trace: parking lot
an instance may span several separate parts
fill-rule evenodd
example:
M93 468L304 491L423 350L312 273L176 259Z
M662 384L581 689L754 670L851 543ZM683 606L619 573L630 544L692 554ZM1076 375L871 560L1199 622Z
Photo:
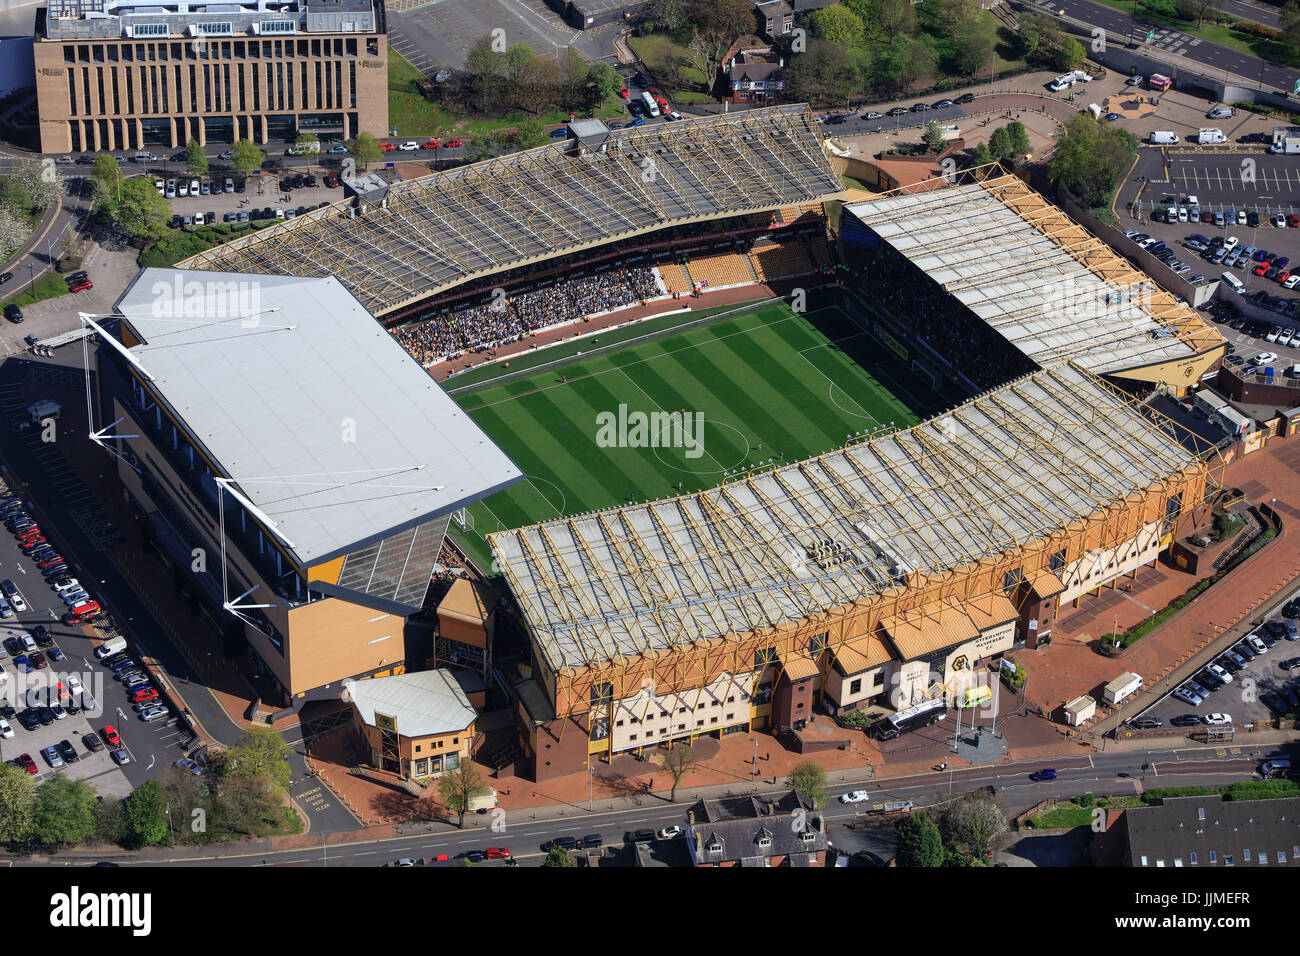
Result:
M97 639L118 634L109 619L97 621L93 638L84 625L64 621L76 588L84 589L89 599L100 600L99 582L86 577L81 563L54 537L47 535L40 515L19 499L11 499L0 481L0 497L10 502L4 514L7 526L0 540L0 591L6 594L0 613L0 707L9 730L0 727L0 759L19 763L23 754L30 756L38 780L57 772L88 781L102 794L124 795L185 753L181 745L190 736L170 712L152 722L141 720L131 701L133 693L93 652ZM50 552L33 552L32 545L39 536L68 569L59 573L56 566L43 571L39 563L50 561ZM43 751L66 742L77 758L47 756ZM89 533L114 534L114 529L93 524L82 527ZM120 741L114 746L104 728L113 727ZM103 746L92 750L91 732L96 734ZM127 760L119 762L112 755L113 750L122 750ZM69 484L74 510L78 488ZM34 520L34 528L21 526ZM162 697L167 688L156 687ZM135 688L147 688L143 680ZM55 476L50 481L68 481Z
M1198 195L1202 209L1213 211L1242 208L1255 209L1261 216L1300 211L1297 199L1300 194L1300 156L1271 154L1265 151L1214 154L1169 150L1167 155L1169 182L1166 191ZM1151 175L1146 167L1159 165L1159 154L1153 150L1145 150L1141 173Z
M1176 727L1175 720L1206 731L1205 716L1214 713L1230 715L1230 726L1237 728L1249 723L1258 724L1285 713L1300 713L1300 629L1292 631L1293 637L1288 637L1287 623L1292 619L1278 612L1240 641L1225 649L1203 657L1202 668L1192 680L1208 691L1201 703L1193 704L1174 695L1189 683L1171 687L1166 695L1134 719L1157 718L1165 728ZM1300 617L1300 603L1288 603L1284 614ZM1221 679L1225 672L1230 681L1219 685L1214 673L1207 675L1207 665L1218 667L1217 677ZM1225 659L1227 651L1236 654L1239 660ZM1242 644L1249 641L1254 646L1242 651ZM1289 669L1281 667L1284 662L1291 665Z

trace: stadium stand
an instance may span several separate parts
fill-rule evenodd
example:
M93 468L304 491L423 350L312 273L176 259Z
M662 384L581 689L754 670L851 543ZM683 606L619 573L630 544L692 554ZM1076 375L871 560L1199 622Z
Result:
M755 243L748 257L757 276L764 281L772 279L791 278L815 271L815 267L806 250L797 240L780 243L769 240L761 240Z
M688 294L694 289L689 274L684 266L675 262L662 263L657 267L661 278L669 293L682 294Z
M183 263L182 268L248 273L317 276L333 274L377 317L415 306L467 282L655 230L776 209L797 209L841 192L843 187L821 146L819 130L807 105L798 104L704 117L564 141L390 185L376 197L331 205L280 225L206 250ZM655 182L648 184L640 173L646 156L655 156Z
M751 267L748 257L732 251L713 254L692 255L687 266L690 278L698 285L717 287L756 283L761 278Z

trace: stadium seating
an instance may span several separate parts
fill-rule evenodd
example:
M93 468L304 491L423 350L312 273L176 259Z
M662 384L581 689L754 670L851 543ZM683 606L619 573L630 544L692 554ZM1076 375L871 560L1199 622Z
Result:
M715 287L754 283L759 280L750 264L749 257L733 252L719 254L692 255L687 267L691 279L698 284L705 284L709 287Z
M793 240L782 243L767 241L756 242L751 251L749 258L756 273L763 281L795 277L815 271L815 267L801 243Z
M693 290L691 279L684 267L676 263L662 263L657 268L666 288L669 293L688 294Z

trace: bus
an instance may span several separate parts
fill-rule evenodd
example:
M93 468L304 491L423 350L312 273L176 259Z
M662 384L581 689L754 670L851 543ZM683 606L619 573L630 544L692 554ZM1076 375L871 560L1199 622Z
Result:
M647 114L652 117L657 117L661 114L658 105L652 95L648 92L643 92L641 96L642 103Z
M935 724L942 720L946 714L946 702L941 698L924 702L899 711L879 721L872 726L872 732L876 739L881 741L894 739L910 731Z

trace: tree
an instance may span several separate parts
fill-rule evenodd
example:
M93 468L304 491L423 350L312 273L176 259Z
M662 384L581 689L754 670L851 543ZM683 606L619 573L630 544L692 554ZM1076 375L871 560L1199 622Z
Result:
M34 805L37 787L34 777L22 769L4 762L0 767L0 843L7 844L19 843L29 838L34 827Z
M242 776L261 778L280 791L287 791L291 776L291 771L288 760L292 750L280 734L268 727L256 727L246 730L226 753L226 767L228 772Z
M484 794L486 789L476 766L469 760L462 757L454 769L444 772L438 781L438 790L447 809L458 814L458 827L463 829L465 816L474 798Z
M261 835L282 819L284 795L264 774L245 774L232 771L227 760L217 770L209 824L209 829L221 830L240 835Z
M815 761L809 760L797 765L786 782L792 790L812 803L815 809L823 809L827 803L828 783L824 771Z
M542 123L536 119L528 119L519 124L516 130L518 137L518 145L520 149L528 149L543 145L549 138Z
M164 813L164 803L160 787L155 780L149 780L133 791L124 801L126 838L131 846L146 847L162 842L168 835L168 825Z
M991 63L996 41L996 27L993 20L980 18L958 36L952 64L963 74L973 76Z
M128 842L128 837L123 800L114 798L104 798L98 801L95 810L95 839L102 843L123 844Z
M819 38L812 38L804 54L790 58L788 72L790 88L795 98L816 103L828 103L845 101L850 95L860 89L860 72L845 48Z
M1300 0L1288 0L1283 5L1279 13L1279 26L1284 35L1286 43L1293 48L1300 47Z
M85 780L74 780L59 773L41 784L36 793L33 809L34 832L37 839L46 845L76 844L93 837L95 830L95 810L98 794Z
M122 184L120 201L112 214L115 222L132 237L147 241L154 241L166 233L172 214L170 203L158 193L149 177L133 177Z
M186 150L186 167L189 173L194 176L206 176L209 172L209 164L203 148L196 139L192 138L188 142Z
M934 68L934 56L928 47L917 38L898 34L879 54L873 68L874 78L873 86L881 93L891 96L904 92L917 82L930 75Z
M350 150L351 154L359 168L363 171L372 163L379 161L382 155L382 151L377 139L372 133L362 131L358 133Z
M548 852L546 857L543 863L543 867L554 868L570 868L574 865L567 850L562 847L552 847Z
M666 31L672 33L679 31L687 25L687 5L685 0L654 0L650 8L650 17Z
M587 75L587 80L593 87L596 100L602 102L615 94L624 81L611 64L601 61L590 65Z
M10 173L12 180L23 188L30 197L33 210L40 211L58 200L62 192L62 180L53 162L38 160L20 160L11 164Z
M743 35L752 33L756 26L755 14L749 0L694 0L689 8L689 16L693 29L693 36L687 48L694 64L704 74L706 92L712 91L717 81L723 58L736 39Z
M21 219L30 216L33 206L32 197L25 187L12 177L0 178L0 206L12 213L16 217Z
M18 218L8 208L0 208L0 260L6 258L19 248L27 239L31 231L25 221Z
M941 834L938 827L928 814L920 812L910 814L902 819L897 827L898 841L896 852L896 862L899 867L938 867L942 865L945 857Z
M971 166L982 166L993 162L994 158L986 142L979 142L971 152Z
M698 758L692 746L688 744L679 744L670 748L663 754L662 761L663 769L672 777L672 786L670 796L670 802L675 802L678 788L683 778L694 769L698 762Z
M1035 20L1026 16L1021 19L1017 33L1017 41L1020 54L1027 62L1031 62L1036 58L1042 39Z
M295 146L309 146L312 144L319 144L320 140L318 135L310 132L300 131L295 140Z
M992 155L998 159L1013 159L1014 153L1011 143L1011 138L1006 127L998 127L991 135L988 141L988 147Z
M927 146L932 150L936 152L941 152L945 145L946 141L939 123L934 120L930 120L926 125L924 132L924 140Z
M253 141L245 139L239 139L232 146L232 167L236 170L247 175L259 170L265 160L265 154Z
M494 40L491 35L486 34L477 38L466 53L464 69L464 80L471 107L475 112L487 112L490 107L499 104L503 85L501 53L493 49Z
M984 859L992 839L1007 829L1006 818L991 796L983 792L975 791L967 794L949 808L944 817L945 828L951 844L976 859Z
M123 178L121 168L112 155L102 154L97 156L91 168L91 177L94 187L96 201L103 204L113 201L120 201Z
M812 34L831 43L846 47L853 47L863 43L866 35L866 28L862 18L848 7L841 3L836 3L810 13L808 17Z
M1082 67L1087 57L1083 46L1076 38L1067 36L1062 41L1058 52L1055 58L1057 68L1063 70L1073 70Z
M64 228L61 234L61 258L67 259L73 257L77 251L76 233L72 226L68 223Z
M1123 131L1097 122L1089 112L1082 112L1072 118L1056 141L1049 164L1049 173L1091 209L1106 205L1130 167L1136 149L1134 138Z
M1009 136L1011 150L1014 156L1028 155L1032 150L1032 145L1028 135L1027 130L1023 123L1018 120L1014 120L1008 124L1006 128Z

